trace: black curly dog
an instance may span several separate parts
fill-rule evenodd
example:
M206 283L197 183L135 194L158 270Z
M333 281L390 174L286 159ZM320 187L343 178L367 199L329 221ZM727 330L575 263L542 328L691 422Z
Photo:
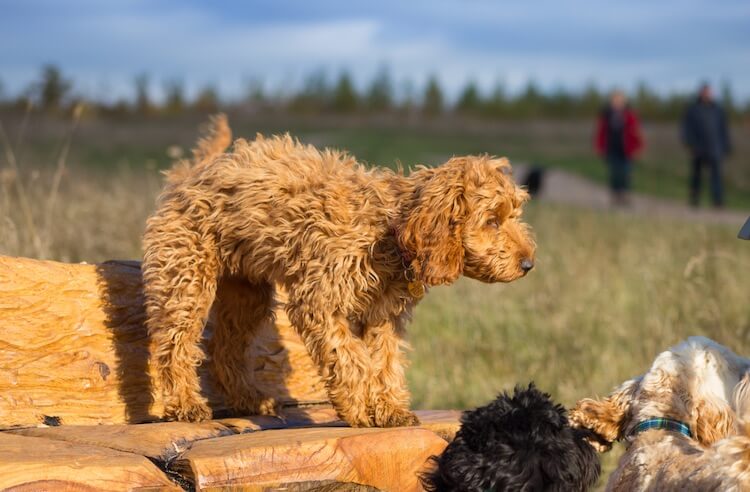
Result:
M533 383L526 388L516 386L512 396L505 392L488 405L464 413L461 419L462 425L455 438L439 457L433 455L434 470L420 477L426 490L439 492L450 491L472 492L503 491L584 491L596 483L600 472L600 464L596 451L583 437L590 437L583 431L569 427L565 409L552 401L549 395L538 390Z

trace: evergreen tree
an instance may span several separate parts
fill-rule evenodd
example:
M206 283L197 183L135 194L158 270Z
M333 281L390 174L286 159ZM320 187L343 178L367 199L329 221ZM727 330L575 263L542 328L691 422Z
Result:
M634 101L635 106L639 107L639 111L644 117L651 118L659 118L663 117L662 105L659 97L645 82L641 81L638 85Z
M219 101L218 92L215 87L208 85L199 91L193 104L195 110L205 113L214 113L218 111L219 105Z
M59 69L53 65L45 65L42 70L41 80L38 84L39 103L42 109L49 111L56 111L60 109L72 86L71 82L63 77Z
M318 112L322 111L328 106L331 95L326 75L324 69L318 69L307 76L303 84L303 89L292 98L290 106L292 110L302 112Z
M605 101L604 97L594 82L589 82L577 99L576 104L578 108L578 112L582 113L583 116L588 116L596 114L602 109Z
M735 103L732 91L731 86L727 81L723 81L721 85L721 102L723 107L726 112L727 116L732 117L735 113Z
M456 105L456 111L467 114L477 114L482 106L482 101L479 89L475 81L472 80L468 82L460 95Z
M356 111L358 104L358 96L354 88L350 75L346 72L342 72L336 85L333 92L332 108L334 111L343 113Z
M514 105L516 110L515 112L517 116L537 116L541 113L544 96L533 79L530 79L525 88L516 100Z
M261 104L265 103L266 99L266 95L264 89L263 83L258 79L251 79L247 84L247 101L253 103L257 104Z
M506 114L509 102L504 85L500 82L498 82L492 92L483 105L483 111L487 116L494 117L500 117Z
M149 93L149 79L146 73L136 76L135 81L135 90L136 94L135 107L136 112L141 115L146 115L152 112L153 108Z
M393 87L389 72L387 67L382 67L378 72L371 84L366 96L367 108L372 111L381 112L391 109L393 102Z
M173 80L165 83L165 99L164 110L169 114L179 114L183 112L185 107L184 84L178 80Z
M547 97L544 105L543 112L547 115L557 118L574 116L577 104L572 95L562 86L557 86Z
M443 93L438 80L434 75L429 78L425 89L422 108L425 114L429 116L436 116L443 112Z
M413 81L409 79L404 79L401 84L401 90L402 98L401 102L399 106L401 111L407 113L414 112L418 105L415 87Z

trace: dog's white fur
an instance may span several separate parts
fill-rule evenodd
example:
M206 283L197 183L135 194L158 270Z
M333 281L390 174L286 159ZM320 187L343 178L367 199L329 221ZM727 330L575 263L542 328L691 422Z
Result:
M590 429L600 436L607 450L614 440L625 438L627 449L606 488L611 491L656 490L750 490L750 397L750 360L704 337L692 337L657 356L651 367L643 376L626 381L609 396L601 400L585 399L578 402L570 417L574 426ZM652 417L665 417L683 422L691 428L692 438L667 430L648 430L632 435L638 423Z

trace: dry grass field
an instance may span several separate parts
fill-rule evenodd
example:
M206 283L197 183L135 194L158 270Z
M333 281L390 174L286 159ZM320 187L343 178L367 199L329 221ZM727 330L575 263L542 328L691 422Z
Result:
M532 380L568 406L581 397L606 393L612 386L646 369L652 359L661 350L690 335L701 334L728 345L740 353L750 354L750 281L750 244L736 239L738 228L689 222L531 203L525 215L539 239L537 268L526 278L508 285L486 285L463 279L453 286L434 289L418 307L409 331L413 350L409 375L416 408L467 408L490 401L498 391ZM21 167L18 173L5 161L0 169L0 254L92 262L111 258L140 258L140 236L162 182L156 170L148 166L112 165L106 170L76 165Z

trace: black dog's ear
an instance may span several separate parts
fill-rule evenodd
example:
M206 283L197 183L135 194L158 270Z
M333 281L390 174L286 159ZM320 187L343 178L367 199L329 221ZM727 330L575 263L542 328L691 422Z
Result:
M441 456L432 455L427 461L426 465L427 471L420 473L419 478L423 489L428 492L441 492L453 490L447 481L447 477L441 472L446 469L444 466L441 470Z
M621 438L629 412L632 401L640 385L640 377L625 382L606 398L602 399L581 399L570 412L569 420L573 428L586 429L596 434L597 438L588 441L594 448L602 452L609 451L613 442Z
M571 470L578 475L571 479L571 484L578 484L580 488L577 490L588 490L594 486L600 477L601 471L601 464L598 453L595 448L591 443L600 439L600 438L589 431L584 429L570 429L573 435L573 441L577 451L574 466L568 466L568 470Z

